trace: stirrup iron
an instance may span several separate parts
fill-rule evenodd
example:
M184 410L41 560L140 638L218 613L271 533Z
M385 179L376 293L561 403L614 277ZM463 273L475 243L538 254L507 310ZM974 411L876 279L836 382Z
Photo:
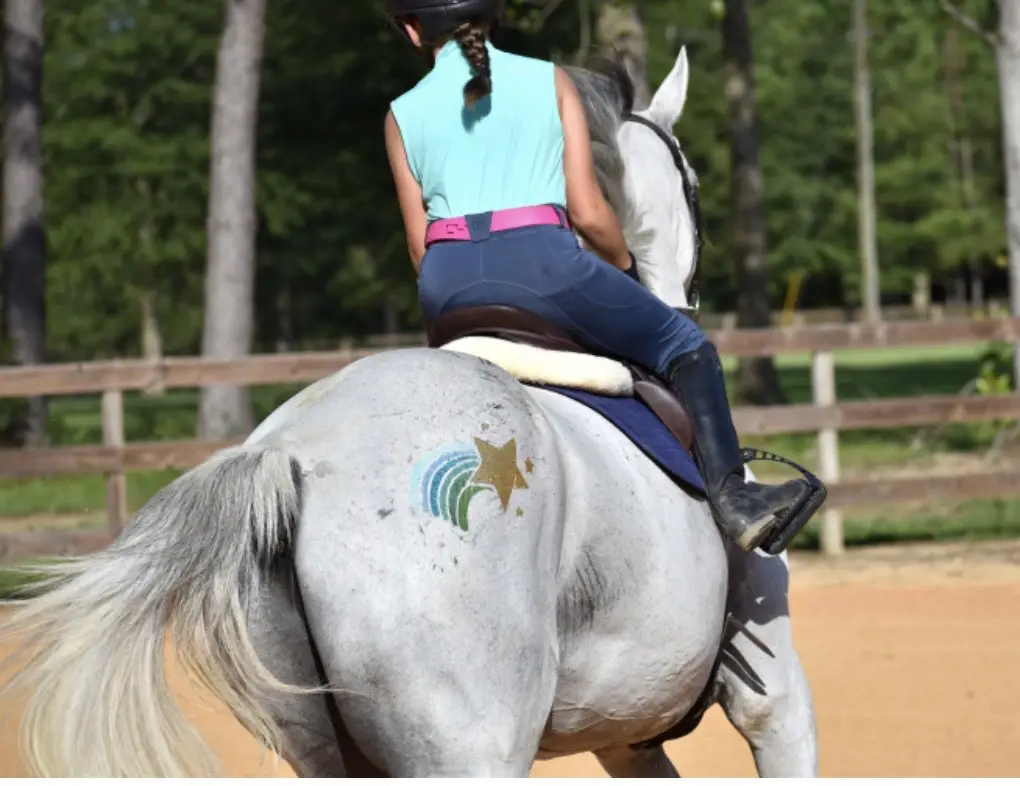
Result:
M816 475L794 461L770 452L754 448L741 448L740 454L744 465L754 461L769 461L785 465L798 471L809 486L809 494L794 508L783 511L776 515L777 521L759 547L771 555L780 555L822 505L827 497L827 490L825 485Z

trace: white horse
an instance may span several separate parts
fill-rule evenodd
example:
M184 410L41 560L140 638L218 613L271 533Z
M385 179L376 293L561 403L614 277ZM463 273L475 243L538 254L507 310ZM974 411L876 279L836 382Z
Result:
M178 659L219 697L247 729L303 776L526 776L535 759L592 751L612 777L676 775L661 742L691 731L706 706L718 701L750 745L761 776L814 776L818 765L811 695L791 639L786 559L727 547L701 495L684 490L606 419L571 398L522 381L492 363L464 352L421 348L381 352L307 388L272 413L242 446L221 452L154 495L109 549L61 565L46 592L23 604L2 632L24 642L22 668L5 690L29 689L21 739L32 770L48 776L191 776L215 773L218 762L176 706L165 678L167 632ZM697 245L692 206L694 176L671 133L687 98L688 64L684 51L640 120L628 122L627 85L574 71L587 103L603 186L621 215L645 284L672 306L685 307ZM574 353L565 364L540 350L489 341L473 348L496 355L522 379L580 385L625 396L631 379L622 364Z

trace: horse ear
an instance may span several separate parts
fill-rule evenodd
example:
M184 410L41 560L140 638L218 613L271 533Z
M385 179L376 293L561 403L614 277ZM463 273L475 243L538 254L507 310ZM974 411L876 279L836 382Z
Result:
M656 92L647 111L649 118L664 130L671 131L682 114L686 102L689 80L689 69L686 48L682 46L673 68Z

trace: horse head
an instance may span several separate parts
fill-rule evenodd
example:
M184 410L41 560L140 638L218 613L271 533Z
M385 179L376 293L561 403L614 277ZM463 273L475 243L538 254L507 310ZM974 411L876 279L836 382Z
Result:
M596 169L602 189L619 218L626 239L637 260L639 279L650 291L673 308L696 312L698 303L695 284L701 246L701 220L698 199L698 179L672 130L682 115L688 93L689 69L686 48L682 48L672 69L656 91L648 108L634 111L634 86L624 67L615 61L595 70L575 68L567 69L581 94L588 118Z

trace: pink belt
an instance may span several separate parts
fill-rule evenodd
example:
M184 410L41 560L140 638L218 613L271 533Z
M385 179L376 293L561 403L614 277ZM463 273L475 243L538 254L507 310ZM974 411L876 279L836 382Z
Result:
M568 223L564 210L548 205L540 205L496 211L492 212L488 227L489 232L498 232L532 226L552 225L566 227ZM425 241L426 247L438 241L467 241L472 239L467 216L448 219L441 219L431 222L427 228ZM484 220L486 214L469 217L475 220Z

